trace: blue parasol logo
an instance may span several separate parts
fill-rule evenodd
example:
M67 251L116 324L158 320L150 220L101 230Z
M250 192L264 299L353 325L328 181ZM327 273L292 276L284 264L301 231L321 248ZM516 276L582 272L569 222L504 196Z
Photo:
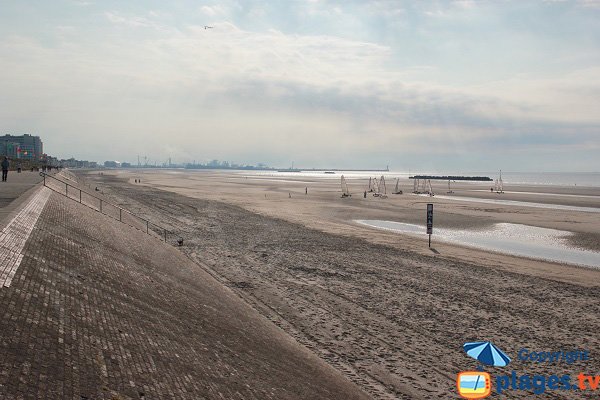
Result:
M477 360L482 364L490 366L494 366L503 367L509 364L511 360L504 352L490 342L488 340L484 342L470 342L463 345L465 352L471 357Z

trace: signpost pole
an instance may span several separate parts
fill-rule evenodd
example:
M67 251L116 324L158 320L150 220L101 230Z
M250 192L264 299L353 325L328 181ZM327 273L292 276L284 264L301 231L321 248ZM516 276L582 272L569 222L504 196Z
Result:
M431 246L431 238L433 226L433 204L428 202L427 207L427 220L426 218L427 224L427 233L429 236L429 249Z

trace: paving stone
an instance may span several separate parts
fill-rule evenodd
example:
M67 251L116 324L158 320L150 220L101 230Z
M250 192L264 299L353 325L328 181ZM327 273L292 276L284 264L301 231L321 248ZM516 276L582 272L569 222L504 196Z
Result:
M13 229L0 236L7 251L0 253L0 273L12 276L10 286L0 288L0 399L315 399L362 399L368 397L336 371L268 321L175 248L153 237L52 192L42 206L39 198L26 206L15 220ZM37 222L27 221L35 212L39 212ZM13 259L21 257L19 268L15 268Z
M10 221L0 233L0 260L3 260L0 264L0 288L10 286L13 278L22 260L23 256L21 252L42 211L51 192L46 187L41 187L32 198L28 200L27 204Z
M7 182L0 182L0 228L4 227L6 220L11 218L15 209L20 208L22 202L26 201L29 197L27 194L35 189L43 180L43 179L38 172L31 172L29 171L18 173L11 171L9 173Z

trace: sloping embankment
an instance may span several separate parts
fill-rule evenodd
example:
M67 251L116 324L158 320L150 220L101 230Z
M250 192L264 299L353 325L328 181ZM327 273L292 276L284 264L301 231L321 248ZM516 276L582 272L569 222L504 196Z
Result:
M154 238L56 194L52 193L22 250L23 258L10 287L0 288L0 398L102 399L213 399L357 399L368 398L357 387L265 319L174 248Z

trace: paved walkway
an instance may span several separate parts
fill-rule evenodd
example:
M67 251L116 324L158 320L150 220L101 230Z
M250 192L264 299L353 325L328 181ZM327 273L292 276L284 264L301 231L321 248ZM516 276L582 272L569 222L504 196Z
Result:
M52 192L43 206L40 198L48 189L40 188L25 206L28 214L40 212L36 222L30 219L30 234L18 252L22 256L20 266L13 270L10 286L0 287L0 399L235 399L364 399L369 398L339 373L281 331L172 246ZM25 214L19 214L15 221L24 223Z
M9 171L7 182L0 182L0 228L4 227L11 214L20 206L23 201L27 200L28 196L23 196L29 192L44 179L38 174L40 173L27 171L20 174L14 171Z
M23 249L44 207L51 193L49 189L42 187L35 194L19 212L10 221L5 228L0 231L0 286L9 287L14 276L23 258Z

